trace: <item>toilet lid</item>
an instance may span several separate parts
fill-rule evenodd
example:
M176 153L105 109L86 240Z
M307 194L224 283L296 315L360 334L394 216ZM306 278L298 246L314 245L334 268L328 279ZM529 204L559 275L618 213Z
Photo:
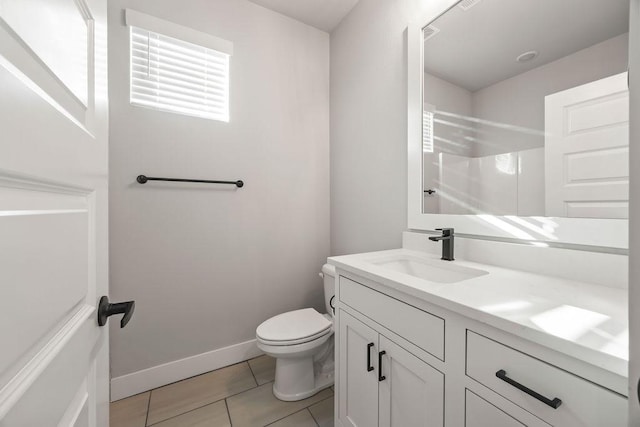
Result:
M317 335L329 330L333 323L312 308L307 308L284 313L271 318L259 325L256 331L256 335L263 340L278 342L289 341L295 341Z

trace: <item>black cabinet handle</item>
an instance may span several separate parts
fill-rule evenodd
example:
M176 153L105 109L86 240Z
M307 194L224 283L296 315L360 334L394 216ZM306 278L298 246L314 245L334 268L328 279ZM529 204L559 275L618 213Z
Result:
M383 370L382 367L382 358L386 353L386 351L382 351L378 353L378 370L379 368L378 381L380 382L385 380L386 378L386 376L382 375Z
M108 296L102 296L99 303L98 310L98 322L99 326L103 326L106 324L108 317L117 314L124 314L124 315L120 323L121 328L124 328L130 320L133 315L135 307L135 301L130 301L118 303L110 303Z
M374 370L374 368L375 367L371 366L371 349L374 345L374 343L369 343L367 346L367 372L370 372Z
M496 372L496 377L504 381L538 400L551 407L556 410L562 403L561 399L557 398L549 399L536 392L521 384L512 379L508 378L505 370L500 370Z

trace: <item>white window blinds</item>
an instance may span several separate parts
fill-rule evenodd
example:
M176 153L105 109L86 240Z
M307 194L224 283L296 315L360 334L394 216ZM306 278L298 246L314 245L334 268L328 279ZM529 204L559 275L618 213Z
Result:
M423 152L434 153L434 137L433 133L434 129L434 115L435 107L428 104L425 104L423 108Z
M230 55L207 47L181 40L131 25L130 30L131 67L130 86L130 100L133 104L182 114L229 122L229 67Z

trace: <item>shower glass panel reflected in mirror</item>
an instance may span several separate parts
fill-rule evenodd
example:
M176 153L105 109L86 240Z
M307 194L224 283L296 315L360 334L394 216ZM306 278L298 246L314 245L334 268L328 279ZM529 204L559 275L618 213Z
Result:
M629 98L627 81L629 0L463 0L424 28L423 125L423 213L476 214L591 218L628 218L628 144Z

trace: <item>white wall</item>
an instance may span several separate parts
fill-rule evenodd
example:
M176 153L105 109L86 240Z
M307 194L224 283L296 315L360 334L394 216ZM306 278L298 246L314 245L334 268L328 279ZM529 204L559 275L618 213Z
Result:
M440 200L440 211L424 211L432 213L438 213L457 214L464 215L474 213L477 206L476 200L470 190L470 185L472 181L470 178L471 170L471 158L443 152L438 155L439 160L437 185L438 191L437 196Z
M311 306L324 311L322 282L317 274L329 253L329 35L244 0L109 0L109 18L111 171L110 190L111 295L113 300L136 300L136 314L126 329L112 328L112 377L117 377L150 367L253 339L257 325L269 317L288 310ZM231 62L231 122L223 123L129 106L128 29L123 25L122 10L128 7L232 41L235 49ZM245 180L245 187L159 183L137 184L134 178L139 175Z
M518 152L517 193L517 212L519 216L545 216L545 187L544 160L545 152L543 147Z
M466 89L435 76L425 72L424 75L423 86L425 102L434 104L438 110L452 112L457 114L468 115L472 115L472 92Z
M425 163L425 178L433 174L426 170L427 166L439 172L434 180L424 184L438 188L439 205L424 205L424 212L454 214L473 214L479 212L488 212L498 215L544 216L544 173L544 147L524 151L478 157L457 156L446 152L430 155L430 158L437 159L434 165ZM439 206L440 210L433 209L434 206ZM423 157L428 160L426 153Z

